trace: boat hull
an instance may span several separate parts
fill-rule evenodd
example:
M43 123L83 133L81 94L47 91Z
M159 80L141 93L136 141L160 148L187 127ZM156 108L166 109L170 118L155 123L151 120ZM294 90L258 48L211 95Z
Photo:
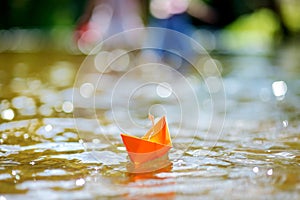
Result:
M129 157L131 161L137 164L142 163L164 156L171 148L171 146L157 143L143 139L128 135L124 134L121 134L122 139L128 153Z

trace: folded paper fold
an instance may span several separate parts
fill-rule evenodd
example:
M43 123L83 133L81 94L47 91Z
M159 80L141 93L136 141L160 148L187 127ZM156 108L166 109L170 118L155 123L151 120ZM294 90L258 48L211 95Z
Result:
M168 127L167 121L165 116L163 116L144 136L140 138L133 136L121 133L121 137L131 160L136 164L144 163L154 159L159 158L165 155L171 148L172 144Z

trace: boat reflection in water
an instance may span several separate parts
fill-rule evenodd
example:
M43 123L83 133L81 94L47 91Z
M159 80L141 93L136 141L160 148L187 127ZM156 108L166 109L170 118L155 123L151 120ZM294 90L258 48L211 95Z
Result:
M128 175L127 184L126 184L129 189L130 192L128 192L125 196L125 198L137 198L164 199L174 199L176 195L174 188L176 186L176 182L174 179L170 180L166 178L162 177L158 177L157 174L162 173L167 173L171 171L173 166L171 162L169 160L169 165L166 166L155 171L153 171L145 173L129 173ZM137 190L143 195L138 195L133 191L135 191ZM165 190L161 190L161 187L167 188ZM132 190L130 190L131 187Z

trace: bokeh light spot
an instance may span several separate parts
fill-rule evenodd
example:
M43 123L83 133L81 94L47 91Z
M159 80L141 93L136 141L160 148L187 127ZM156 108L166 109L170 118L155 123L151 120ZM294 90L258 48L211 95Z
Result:
M267 175L271 176L272 174L273 176L273 169L269 169L267 172Z
M48 124L44 127L47 132L50 132L53 128L51 124Z
M287 86L285 82L283 81L276 81L272 83L272 88L274 96L275 96L280 100L284 99L284 97L287 91Z
M165 98L169 97L172 93L173 92L172 89L171 85L166 82L162 82L164 83L161 83L157 86L156 91L158 95L159 96L163 98Z
M64 112L69 113L73 112L73 103L69 101L65 101L62 105L62 109Z
M94 87L92 83L85 83L81 85L80 89L80 93L82 97L86 98L90 98L92 95L94 91Z
M15 116L14 111L11 109L5 109L7 110L3 110L1 113L1 118L5 120L12 120Z
M259 168L257 167L253 167L253 169L252 169L254 173L258 173L259 172Z

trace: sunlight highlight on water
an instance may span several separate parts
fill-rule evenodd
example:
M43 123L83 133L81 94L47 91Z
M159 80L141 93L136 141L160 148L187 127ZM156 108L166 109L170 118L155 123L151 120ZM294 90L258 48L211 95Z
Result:
M13 119L15 115L13 110L11 109L6 109L5 111L4 109L1 113L1 118L5 120L12 120Z
M277 98L281 100L285 98L284 97L287 91L287 86L285 82L283 81L276 81L272 83L272 87L273 93Z
M188 77L191 83L197 87L197 94L201 102L201 125L196 135L190 130L195 121L189 112L187 122L178 132L178 112L173 94L183 87L180 81L178 86L161 81L145 92L137 92L134 97L132 118L142 125L149 125L147 117L148 111L160 115L167 114L174 146L170 151L169 158L171 165L158 171L144 174L128 174L128 156L120 137L120 131L114 120L110 106L106 106L109 101L105 87L118 79L118 74L128 66L115 66L107 71L103 85L96 86L85 80L77 90L79 95L88 99L98 94L95 105L98 121L85 117L89 110L84 106L75 111L81 112L81 117L75 122L72 115L76 107L71 100L72 85L64 86L68 81L61 84L52 84L52 80L61 80L62 77L50 78L62 72L75 73L67 62L56 62L48 69L54 73L41 72L39 67L32 69L36 73L48 77L49 83L45 83L37 77L29 77L25 79L19 77L31 68L31 64L18 64L13 76L6 84L11 87L12 93L1 93L0 156L0 200L37 198L62 199L124 198L131 199L183 199L187 198L220 199L224 198L241 199L299 199L299 185L300 181L299 160L300 141L299 132L299 81L290 76L288 84L272 73L272 66L267 66L269 57L264 59L223 56L217 59L223 74L223 80L215 80L215 71L210 68L211 61L207 61L204 71L210 76L206 79L208 87L204 81L198 81L192 71ZM214 129L206 136L207 128L204 124L209 123L209 113L213 108L206 89L218 92L220 81L224 81L227 98L227 120L219 140L215 140ZM161 68L157 67L142 71L132 77L148 78ZM141 134L145 127L131 128L132 134ZM194 110L194 105L187 100L183 102L188 110ZM243 66L249 62L260 71L259 75L247 66ZM99 71L104 70L96 57L93 61ZM119 110L115 113L123 122L127 120ZM123 85L132 84L134 80L128 79ZM81 139L77 131L84 133L85 137ZM116 104L124 105L120 97ZM187 145L189 149L185 151L180 148ZM272 92L277 99L272 101ZM183 96L187 92L179 90ZM166 103L168 99L172 100L170 104ZM281 74L289 75L283 70ZM58 69L61 64L64 70ZM127 57L122 62L127 63ZM285 101L279 101L283 96ZM129 62L133 59L129 55ZM150 54L144 57L154 56Z

